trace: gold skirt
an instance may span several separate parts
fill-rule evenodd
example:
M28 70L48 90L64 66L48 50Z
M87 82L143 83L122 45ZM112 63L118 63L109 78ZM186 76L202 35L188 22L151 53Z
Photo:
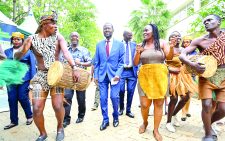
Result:
M145 64L140 67L140 70L138 75L138 79L140 86L144 93L148 98L149 99L160 99L165 97L167 91L168 85L168 69L166 65L164 64Z

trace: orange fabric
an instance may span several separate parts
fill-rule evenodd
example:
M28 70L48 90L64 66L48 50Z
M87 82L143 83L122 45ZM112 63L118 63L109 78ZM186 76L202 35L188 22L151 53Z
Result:
M208 99L213 97L213 91L215 91L216 95L216 101L223 102L225 102L225 79L221 82L219 86L217 86L209 81L208 79L201 77L199 77L199 99Z
M202 54L205 55L212 55L217 61L218 66L224 64L225 64L225 47L224 49L225 41L225 32L222 32L219 37L217 37L216 41L212 43L209 47L204 50L203 50Z
M164 98L165 95L168 87L168 69L165 64L145 64L140 67L140 70L138 75L138 79L140 86L145 94L148 98L149 99L157 99Z
M179 59L179 57L178 55L173 57L173 60L167 61L168 66L173 68L174 69L180 70L180 72L181 73L177 74L170 73L170 94L174 96L176 95L176 91L178 95L185 95L189 90L192 93L198 93L198 86L193 80L191 74L187 74Z
M174 56L172 60L166 60L167 65L170 67L181 67L182 65L181 61L179 59L179 55L175 55L177 56Z

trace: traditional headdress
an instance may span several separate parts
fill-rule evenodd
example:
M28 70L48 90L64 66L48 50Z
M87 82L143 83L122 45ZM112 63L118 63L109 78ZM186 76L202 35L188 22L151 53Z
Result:
M183 41L187 40L191 41L189 40L192 40L192 37L190 36L184 36L183 39Z
M41 17L39 21L39 25L44 25L42 24L46 23L46 21L50 20L56 22L57 22L58 16L56 12L55 11L51 11L54 13L51 15L46 15Z
M56 12L57 11L51 11L54 13L51 15L45 15L41 17L39 21L39 25L37 30L36 33L39 33L41 29L42 25L43 25L49 22L50 21L57 22L58 16Z
M12 35L12 39L14 37L18 37L22 39L24 39L24 34L23 34L19 32L13 32Z

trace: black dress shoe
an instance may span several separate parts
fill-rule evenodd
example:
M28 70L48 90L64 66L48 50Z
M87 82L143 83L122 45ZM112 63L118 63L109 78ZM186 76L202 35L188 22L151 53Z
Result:
M35 140L38 141L45 141L47 139L47 135L41 135Z
M70 121L64 121L63 123L63 127L66 128L70 123Z
M65 137L64 133L64 129L61 130L57 132L56 141L63 141L64 137Z
M125 114L127 115L127 116L131 118L134 118L134 114L133 114L130 112Z
M123 115L123 110L119 110L119 115Z
M108 125L109 127L109 123L105 123L103 122L100 127L100 131L105 130L107 127Z
M83 122L83 118L78 118L76 121L76 123L80 123Z
M18 125L19 124L10 123L10 124L4 127L4 130L6 130L14 127Z
M113 120L113 126L116 127L119 125L119 120Z

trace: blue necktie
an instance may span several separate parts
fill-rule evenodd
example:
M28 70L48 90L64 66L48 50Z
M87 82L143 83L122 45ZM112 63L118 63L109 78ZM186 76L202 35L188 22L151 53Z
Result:
M128 41L126 44L126 53L125 64L128 65L129 65L129 50Z

